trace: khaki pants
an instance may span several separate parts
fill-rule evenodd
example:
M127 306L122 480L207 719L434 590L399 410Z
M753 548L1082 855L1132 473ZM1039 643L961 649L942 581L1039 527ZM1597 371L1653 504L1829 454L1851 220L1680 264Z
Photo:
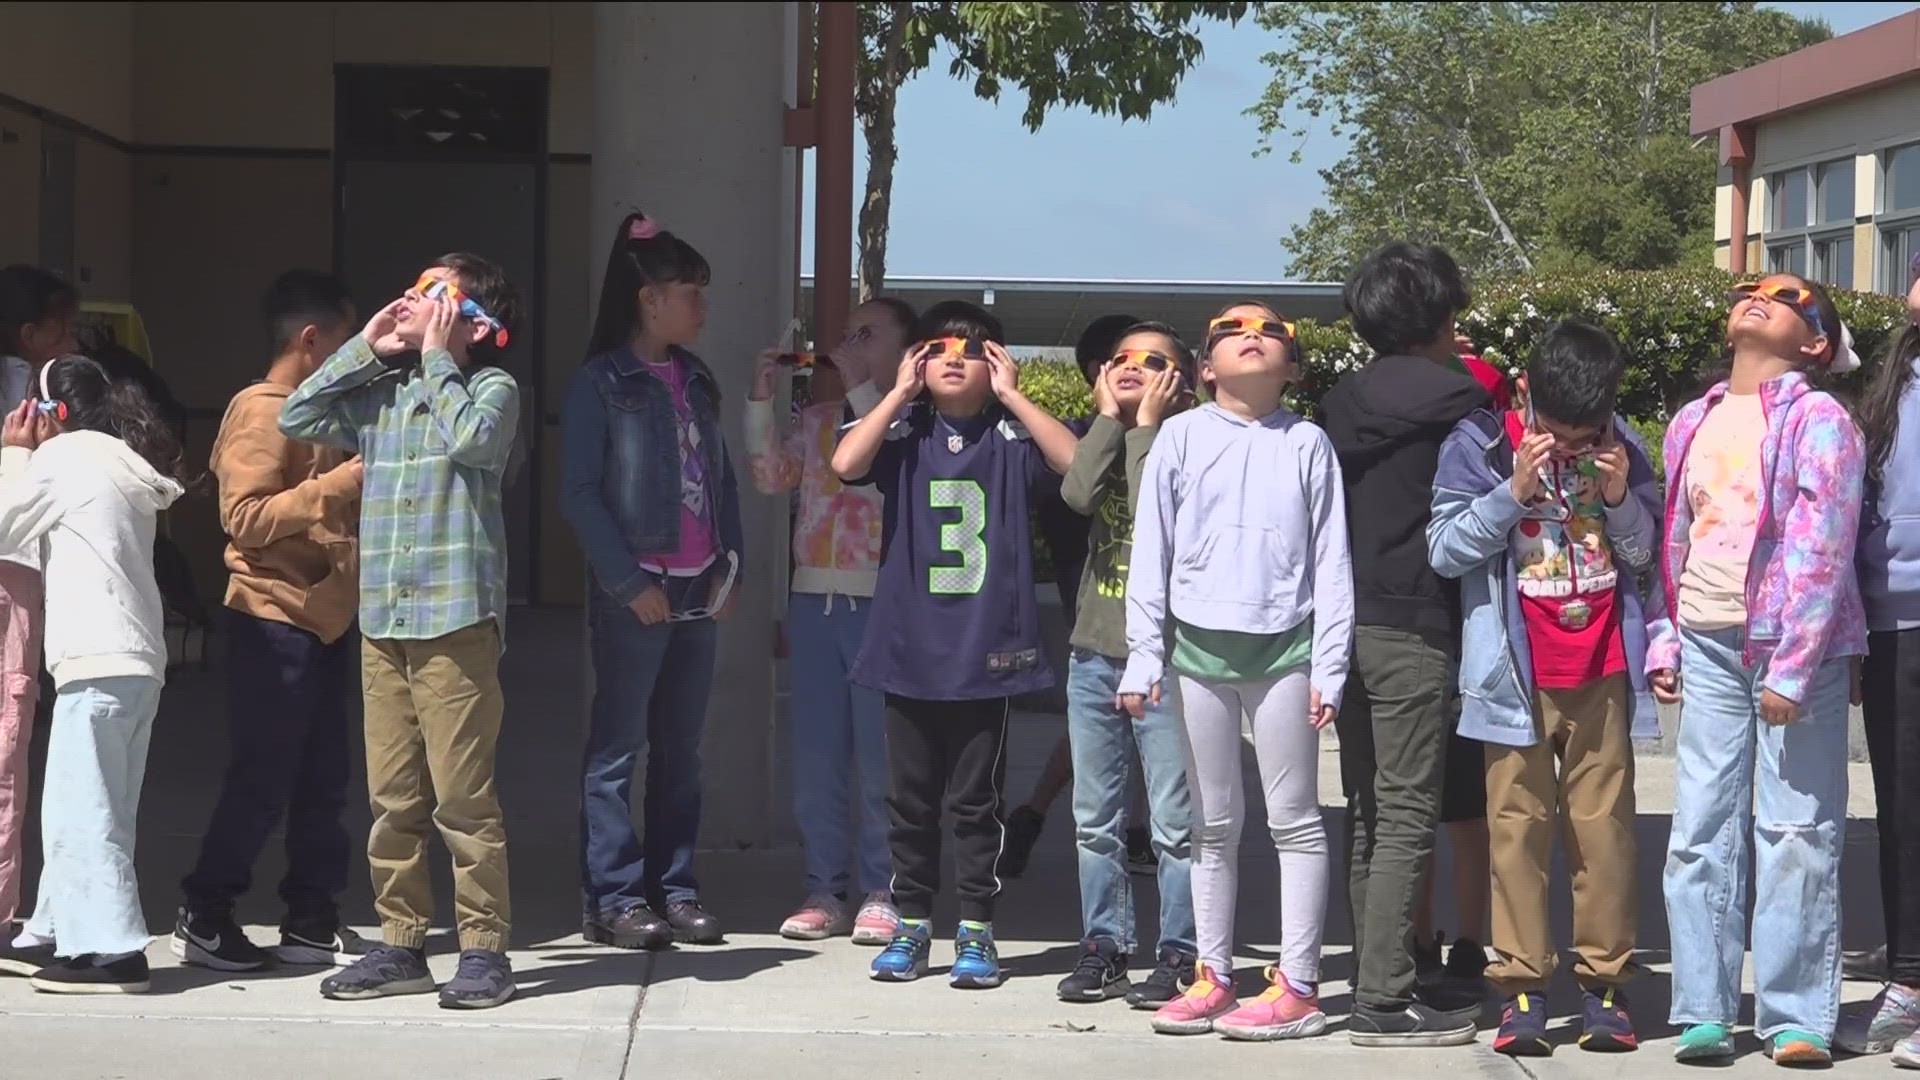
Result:
M494 784L496 745L504 708L498 677L499 632L489 620L431 640L362 640L363 684L368 785L374 819L367 845L376 909L388 945L422 948L435 910L427 861L428 830L436 825L452 857L460 948L504 951L511 920L506 835Z
M1635 974L1632 958L1636 938L1634 770L1628 711L1630 689L1626 675L1616 675L1573 690L1536 691L1537 740L1530 748L1486 744L1486 774L1492 882L1493 946L1498 956L1486 976L1504 995L1544 991L1559 962L1550 934L1548 890L1556 809L1565 824L1565 844L1572 885L1575 976L1584 987L1620 986Z

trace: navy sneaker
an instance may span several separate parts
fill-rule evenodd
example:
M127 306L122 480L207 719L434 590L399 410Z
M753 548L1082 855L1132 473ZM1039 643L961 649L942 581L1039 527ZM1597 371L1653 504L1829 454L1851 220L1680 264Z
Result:
M1539 994L1521 993L1508 998L1503 1006L1501 1023L1493 1045L1496 1052L1516 1057L1546 1057L1551 1055L1552 1047L1547 1038L1548 1019L1544 998Z
M472 949L461 952L455 976L440 990L439 1007L453 1009L481 1009L495 1007L504 1003L514 995L515 987L510 962L504 954L489 950Z
M382 944L340 972L321 981L320 990L322 996L335 1000L364 1000L382 997L433 992L436 985L424 959L424 951L400 948Z
M902 920L899 929L888 945L873 961L870 968L870 977L877 981L911 982L925 974L929 963L931 942L931 927L926 921Z
M1617 988L1605 988L1597 992L1590 990L1584 990L1583 1031L1578 1042L1583 1050L1601 1052L1623 1052L1638 1049L1637 1036L1629 1014L1625 992Z
M990 924L963 924L958 933L955 944L956 958L949 973L951 986L964 989L983 989L999 987L1003 979Z

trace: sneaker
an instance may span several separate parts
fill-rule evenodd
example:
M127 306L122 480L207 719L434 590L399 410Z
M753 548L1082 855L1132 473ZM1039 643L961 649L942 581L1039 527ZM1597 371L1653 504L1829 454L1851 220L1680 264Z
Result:
M1875 1055L1889 1052L1897 1045L1920 1031L1920 993L1898 984L1888 984L1864 1009L1844 1011L1836 1032L1835 1045L1849 1053L1859 1055Z
M1135 1010L1156 1011L1176 999L1191 985L1197 962L1193 953L1171 946L1163 946L1158 953L1158 964L1145 980L1134 985L1127 995L1127 1003Z
M1007 820L1003 849L999 864L998 872L1001 878L1009 880L1021 877L1027 868L1034 848L1044 826L1044 817L1030 806L1022 805L1014 809Z
M1920 1032L1898 1043L1892 1053L1892 1060L1894 1065L1901 1068L1920 1069Z
M634 902L616 910L588 917L583 924L582 934L587 942L634 950L663 950L674 944L674 928L644 902Z
M899 930L900 916L889 892L877 891L867 895L854 919L851 941L856 945L885 946Z
M1215 1020L1234 1011L1237 1003L1230 980L1222 978L1210 967L1196 960L1193 981L1182 994L1155 1012L1150 1024L1155 1032L1172 1035L1193 1035L1211 1033Z
M1444 948L1445 934L1436 932L1428 942L1416 942L1412 949L1415 971L1415 984L1419 987L1431 987L1439 985L1446 975Z
M12 943L12 935L0 944L0 974L9 974L24 977L31 977L43 969L56 963L56 943L50 942L27 946L17 946Z
M955 939L955 960L949 972L950 983L954 988L969 989L990 989L1001 985L1003 977L990 924L971 924L963 923Z
M931 927L927 922L902 920L900 927L890 942L871 964L870 977L877 981L912 982L926 973L930 955Z
M59 960L35 973L30 980L31 987L38 992L77 995L131 994L147 993L150 988L149 965L143 952L133 952L110 959L104 958L99 954L83 954Z
M1888 947L1883 945L1875 949L1862 952L1848 952L1843 955L1843 977L1850 981L1885 982L1890 974Z
M852 919L845 900L829 894L811 896L783 922L779 930L781 937L793 940L814 941L849 934L852 929Z
M364 1000L388 996L434 992L435 982L424 960L424 951L399 948L382 944L338 973L325 978L320 985L321 996L335 1000Z
M1552 1055L1552 1046L1547 1037L1548 1018L1545 1003L1540 994L1521 993L1509 997L1503 1006L1500 1025L1492 1048L1497 1052L1516 1057L1547 1057Z
M1579 1045L1584 1050L1598 1052L1622 1052L1636 1050L1638 1046L1637 1037L1628 1009L1628 1000L1624 991L1616 987L1608 987L1597 992L1590 990L1583 990L1583 1025Z
M1318 1036L1326 1030L1328 1020L1319 1007L1317 993L1303 996L1294 989L1290 981L1275 968L1269 967L1266 974L1271 986L1254 1000L1215 1020L1213 1029L1227 1039L1243 1041L1273 1041Z
M1095 938L1084 943L1075 969L1058 984L1057 993L1060 1000L1066 1002L1099 1002L1127 994L1131 987L1127 972L1129 958L1111 938Z
M1796 1030L1778 1032L1767 1044L1767 1052L1777 1065L1785 1067L1810 1068L1822 1068L1832 1065L1832 1053L1827 1041L1818 1035Z
M266 966L271 959L268 953L250 941L228 912L195 914L186 907L180 907L170 942L170 952L184 964L226 972L241 972L257 970Z
M1675 1046L1674 1054L1677 1061L1686 1062L1705 1062L1729 1059L1735 1052L1730 1030L1724 1025L1707 1023L1691 1025L1684 1029Z
M292 966L314 966L337 967L348 965L371 952L377 946L348 927L340 926L328 932L305 929L282 929L279 945L267 949L277 962Z
M1157 874L1158 868L1158 859L1152 847L1150 830L1146 827L1136 826L1127 829L1125 834L1126 848L1126 861L1129 872L1137 875L1150 876Z
M1439 1047L1471 1044L1478 1030L1474 1018L1443 1012L1416 1000L1400 1010L1382 1010L1361 1006L1354 1007L1349 1020L1350 1041L1357 1047Z
M664 913L665 919L672 929L674 940L682 943L696 945L724 945L725 938L717 919L708 912L697 898L667 902Z
M501 952L479 949L468 949L461 953L455 975L440 989L439 1004L442 1009L482 1009L495 1007L505 1003L514 995L516 989L509 959Z

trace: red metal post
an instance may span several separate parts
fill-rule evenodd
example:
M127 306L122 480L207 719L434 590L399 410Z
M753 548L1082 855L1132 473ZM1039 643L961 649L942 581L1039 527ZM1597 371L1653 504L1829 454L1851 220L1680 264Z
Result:
M1731 167L1731 220L1728 270L1735 275L1745 275L1748 271L1748 242L1749 198L1755 134L1754 127L1751 123L1730 125L1722 128L1719 136L1721 164Z
M829 348L841 338L849 311L853 279L854 82L857 71L859 41L855 3L828 0L818 5L817 95L812 107L818 124L815 168L816 224L814 267L814 340L820 347Z

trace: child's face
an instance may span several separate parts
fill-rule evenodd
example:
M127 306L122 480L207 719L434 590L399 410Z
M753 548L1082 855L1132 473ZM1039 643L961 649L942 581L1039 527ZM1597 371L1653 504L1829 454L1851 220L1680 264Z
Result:
M1115 366L1109 369L1109 384L1113 391L1115 401L1125 413L1131 414L1142 400L1151 381L1159 373L1137 364L1130 363L1125 366ZM1116 358L1131 351L1144 351L1158 354L1173 366L1177 352L1174 343L1163 334L1148 332L1129 334L1116 343L1113 352ZM1191 386L1182 388L1191 392Z
M871 378L880 389L889 388L896 374L900 357L906 349L907 330L899 325L892 311L884 305L870 303L857 308L850 314L848 328L841 343L832 352L835 363L850 379Z
M1789 275L1773 275L1761 280L1758 291L1735 301L1729 314L1727 329L1729 341L1735 345L1756 348L1781 359L1797 360L1810 351L1825 335L1813 325L1810 306L1805 308L1768 295L1765 290L1775 285L1804 289L1806 284L1799 278Z
M968 359L958 352L949 352L926 360L923 376L930 397L938 410L945 414L960 416L974 415L984 409L992 395L990 364L984 358Z
M428 322L428 315L437 303L422 296L421 288L415 287L403 294L401 306L396 313L396 334L410 346L417 349L421 345ZM465 328L466 334L453 334L448 346L457 352L476 341L489 332L487 328L471 319L460 317L455 328ZM445 266L432 266L423 271L421 280L448 281L458 286L457 272Z
M648 337L661 344L687 347L697 340L704 327L707 311L705 286L695 283L677 282L657 286L649 285L640 291L641 325Z
M1250 331L1214 338L1207 356L1207 381L1218 384L1223 381L1276 379L1281 387L1294 382L1298 376L1298 365L1292 360L1289 344L1279 339ZM1273 313L1258 305L1239 305L1223 313L1221 318L1274 319Z
M1560 462L1568 462L1599 453L1604 447L1609 431L1606 425L1580 427L1564 424L1536 412L1529 417L1532 431L1553 435L1554 443L1550 456Z
M77 336L78 306L73 300L52 305L43 320L21 326L18 336L24 359L36 370L52 360L80 351Z

